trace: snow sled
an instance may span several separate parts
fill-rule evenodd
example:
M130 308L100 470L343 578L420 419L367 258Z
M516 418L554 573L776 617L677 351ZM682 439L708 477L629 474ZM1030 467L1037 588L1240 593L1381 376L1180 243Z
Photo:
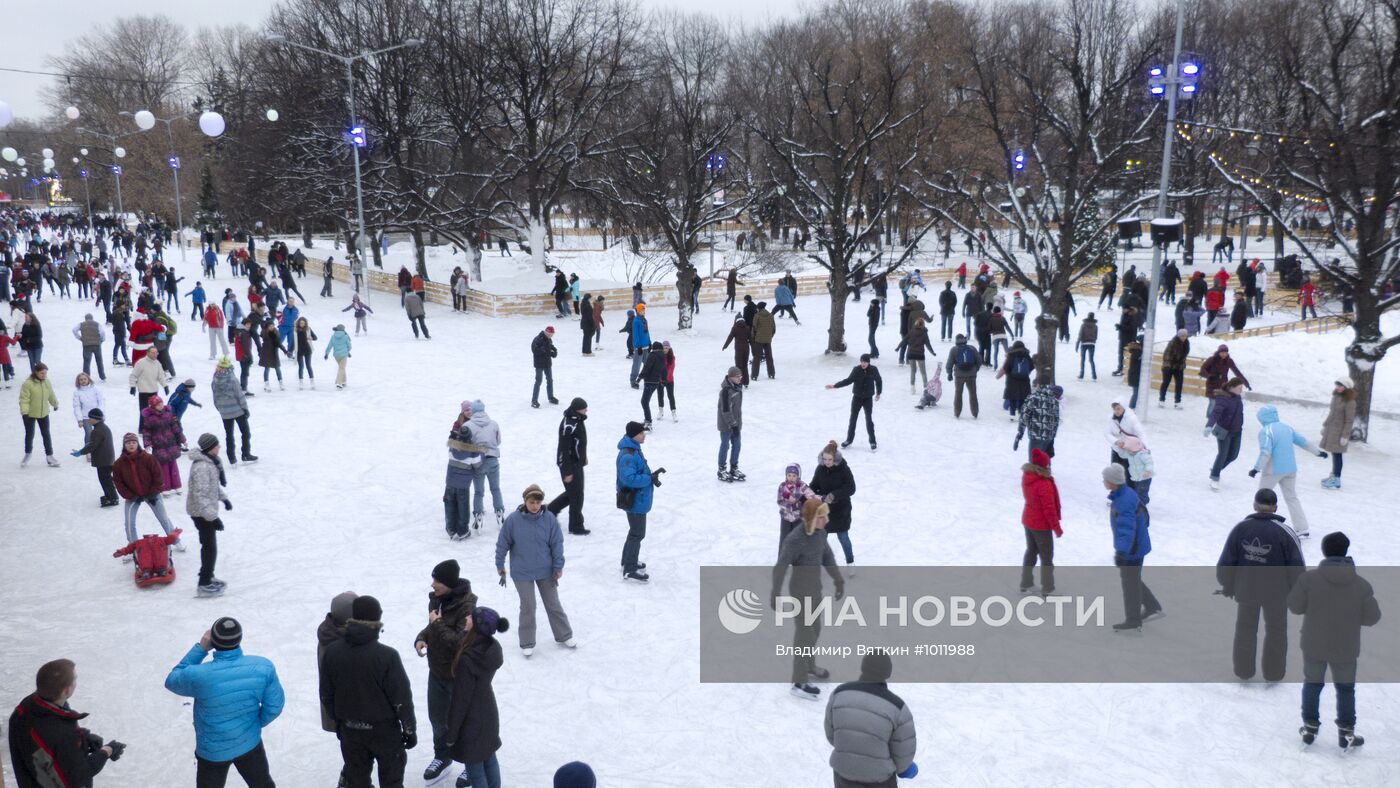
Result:
M155 585L168 585L176 579L176 573L170 549L180 538L181 530L177 528L168 536L146 535L130 543L125 547L113 553L114 558L130 555L134 555L134 580L137 586L142 588Z

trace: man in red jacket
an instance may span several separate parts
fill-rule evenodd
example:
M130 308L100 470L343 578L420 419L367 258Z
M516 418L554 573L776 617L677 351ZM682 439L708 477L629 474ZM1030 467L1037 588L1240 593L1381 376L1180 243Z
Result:
M138 436L134 433L125 433L122 452L113 467L113 478L119 493L124 499L124 516L125 530L128 544L138 538L135 521L140 504L144 502L154 510L157 520L168 536L173 530L161 500L161 493L164 488L164 476L158 463L152 455L141 448ZM176 543L177 550L184 551L183 543Z
M206 330L209 335L210 352L209 359L213 361L216 357L216 346L222 347L222 355L229 355L229 349L224 329L226 322L223 312L217 305L210 303L205 310L204 319Z
M36 691L18 704L9 718L9 750L19 788L91 788L93 777L101 771L109 760L118 761L126 745L114 740L108 743L79 724L88 714L75 712L67 704L76 689L77 681L74 663L66 658L45 663L36 674Z
M1041 597L1054 592L1053 539L1062 536L1060 500L1057 487L1049 469L1050 458L1043 450L1036 448L1031 450L1031 462L1023 465L1022 489L1024 501L1022 519L1026 542L1020 586L1021 593L1029 593L1033 587L1032 571L1038 556L1042 567Z
M1298 298L1301 309L1301 314L1300 319L1307 320L1309 311L1311 310L1313 319L1317 317L1315 305L1318 290L1315 284L1311 281L1310 276L1305 275L1304 280L1300 288Z

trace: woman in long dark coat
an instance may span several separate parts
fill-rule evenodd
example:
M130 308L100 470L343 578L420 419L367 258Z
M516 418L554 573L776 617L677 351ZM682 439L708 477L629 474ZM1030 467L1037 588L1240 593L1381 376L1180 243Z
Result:
M830 511L826 529L828 533L836 535L843 551L846 564L853 564L853 552L849 536L852 514L851 496L856 492L856 485L850 468L833 439L823 448L809 486L828 506Z
M509 621L490 608L477 608L465 619L463 627L466 634L454 660L452 698L448 716L447 742L453 759L464 763L473 788L501 788L501 779L496 754L501 745L499 734L499 713L492 686L493 677L503 663L503 650L494 635L509 630Z

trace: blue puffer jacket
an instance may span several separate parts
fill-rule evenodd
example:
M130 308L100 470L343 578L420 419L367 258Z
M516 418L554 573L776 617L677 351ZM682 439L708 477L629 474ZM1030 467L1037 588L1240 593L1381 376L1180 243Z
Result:
M644 315L639 314L634 316L632 320L631 335L634 348L640 350L649 348L652 342L647 321Z
M653 488L651 471L638 443L629 436L625 436L616 444L619 451L616 462L616 487L618 491L624 488L634 488L636 492L633 504L626 512L633 514L645 514L649 512L652 504Z
M1315 453L1319 450L1289 426L1279 421L1276 407L1268 404L1260 408L1257 417L1262 426L1259 433L1260 453L1254 467L1264 473L1266 460L1270 464L1267 472L1280 476L1296 473L1297 467L1293 447L1297 445Z
M775 303L779 306L789 306L795 304L794 296L791 290L784 284L779 284L775 289Z
M1131 560L1140 560L1150 553L1151 547L1147 512L1138 515L1139 497L1133 489L1125 485L1109 493L1110 507L1110 521L1113 534L1115 552L1125 558Z
M197 643L172 670L164 684L170 692L194 699L194 724L196 735L196 755L207 760L219 762L230 761L252 750L260 741L262 729L278 717L283 709L285 698L273 664L264 657L245 656L240 648L227 651L213 651L213 661L205 662L206 651Z
M351 353L351 339L344 329L333 331L323 354L323 359L328 357L333 354L337 359L350 357Z
M497 569L505 568L506 555L510 556L510 577L514 580L534 581L545 580L562 571L565 562L562 531L554 514L544 508L534 515L521 507L506 518L498 535L495 559Z

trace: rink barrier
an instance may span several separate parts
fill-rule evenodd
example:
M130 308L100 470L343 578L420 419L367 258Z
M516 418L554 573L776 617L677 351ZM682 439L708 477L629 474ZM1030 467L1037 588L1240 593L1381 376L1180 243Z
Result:
M1203 342L1210 346L1253 337L1268 337L1300 332L1312 334L1325 333L1347 327L1348 321L1340 316L1325 316L1320 318L1245 329L1241 331L1210 335L1200 335L1191 338L1198 343ZM1198 374L1200 368L1207 358L1188 357L1183 384L1182 393L1205 397L1205 379ZM1163 377L1162 370L1163 352L1155 352L1153 358L1153 391L1159 391ZM1127 382L1125 375L1122 381Z

